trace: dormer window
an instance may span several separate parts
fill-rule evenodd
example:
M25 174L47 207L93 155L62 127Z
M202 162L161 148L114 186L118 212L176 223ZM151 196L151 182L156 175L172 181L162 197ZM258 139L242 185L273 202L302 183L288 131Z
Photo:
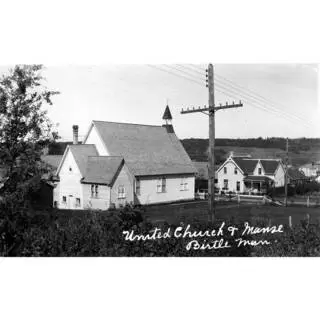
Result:
M260 168L258 168L258 174L261 175L262 173L262 169Z
M237 175L238 173L238 172L237 168L234 168L234 174Z

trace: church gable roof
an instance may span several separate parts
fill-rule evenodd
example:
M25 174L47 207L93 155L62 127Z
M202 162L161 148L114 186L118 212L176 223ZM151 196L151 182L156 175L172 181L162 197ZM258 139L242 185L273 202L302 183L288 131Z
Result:
M81 174L84 178L86 172L87 164L89 155L90 156L98 156L98 153L96 149L95 145L78 144L76 145L69 145L68 148L72 153L74 157Z
M99 184L112 185L118 173L124 162L122 157L98 156L89 156L88 158L86 171L84 177L82 181L84 183L92 183Z
M122 156L134 175L139 176L150 175L173 174L194 174L196 171L188 155L184 149L181 143L174 133L168 133L164 127L160 126L145 125L125 123L120 123L100 121L93 121L93 124L96 128L108 151L110 156Z

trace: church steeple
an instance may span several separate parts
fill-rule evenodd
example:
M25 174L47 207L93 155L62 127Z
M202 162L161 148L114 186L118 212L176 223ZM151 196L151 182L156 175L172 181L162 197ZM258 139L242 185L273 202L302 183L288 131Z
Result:
M167 103L162 119L166 121L166 124L171 124L172 120L172 116L168 105Z
M162 119L165 120L165 124L161 125L164 127L165 127L168 133L174 133L174 130L172 124L172 117L167 101L167 103Z

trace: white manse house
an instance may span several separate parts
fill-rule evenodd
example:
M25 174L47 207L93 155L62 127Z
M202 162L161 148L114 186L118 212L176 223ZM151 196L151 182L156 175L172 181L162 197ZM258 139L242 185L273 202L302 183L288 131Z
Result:
M217 169L218 181L218 188L220 191L241 193L245 192L254 193L260 192L265 193L269 187L277 187L284 186L284 182L285 170L281 160L279 159L253 159L249 157L233 157L232 155Z
M87 134L84 139L83 144L74 144L67 147L57 171L58 182L54 191L54 205L59 208L72 209L84 209L88 208L107 209L113 206L118 207L127 203L142 204L160 203L194 199L195 169L191 160L174 132L173 127L168 121L172 119L168 106L163 117L166 121L166 125L158 126L100 121L92 121ZM77 137L77 127L74 126L74 137ZM73 139L77 143L77 138Z

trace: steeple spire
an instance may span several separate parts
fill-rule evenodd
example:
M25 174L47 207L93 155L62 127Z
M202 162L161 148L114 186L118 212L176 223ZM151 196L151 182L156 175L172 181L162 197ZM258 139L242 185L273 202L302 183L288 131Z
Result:
M174 133L174 130L172 124L172 116L168 105L168 101L167 99L167 103L162 119L165 120L165 124L161 125L164 127L165 127L168 133Z
M166 124L170 124L172 120L172 116L168 105L167 103L162 119L166 121Z

